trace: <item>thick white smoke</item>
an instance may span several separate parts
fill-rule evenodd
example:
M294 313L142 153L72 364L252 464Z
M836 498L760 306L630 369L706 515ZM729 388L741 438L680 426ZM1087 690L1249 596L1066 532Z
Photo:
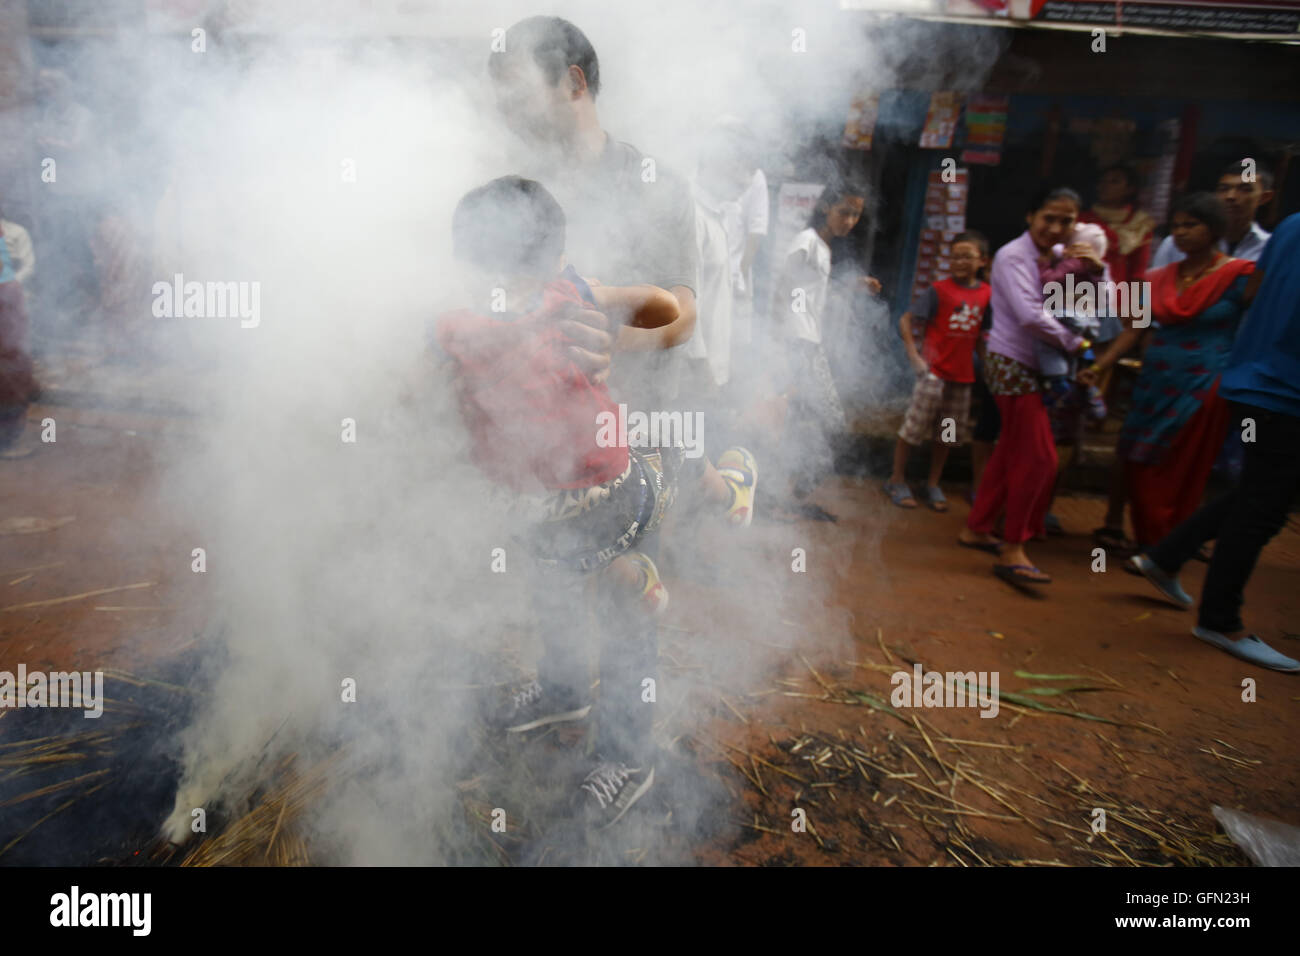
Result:
M207 559L206 585L218 612L201 650L221 664L208 705L184 734L184 775L164 833L177 841L189 836L191 809L240 800L278 756L297 752L308 762L343 747L350 756L329 796L314 810L318 850L337 863L437 863L457 860L450 827L466 740L477 740L474 687L531 664L530 623L520 564L491 573L491 549L510 545L512 531L500 497L469 465L457 405L427 352L429 319L455 301L457 281L449 256L451 210L466 190L507 172L521 149L496 119L485 67L494 32L538 11L566 16L586 32L601 59L601 124L613 135L689 175L698 135L722 113L743 117L759 145L778 149L842 125L851 95L863 85L886 89L906 57L876 49L861 24L829 3L696 3L671 0L650 5L573 2L542 11L516 3L431 3L402 22L424 19L438 42L389 42L372 4L334 2L230 7L230 29L207 36L207 53L189 53L176 35L139 41L152 69L120 140L122 169L162 169L150 187L105 184L108 195L162 196L137 217L155 230L151 281L258 283L257 326L234 317L158 318L148 332L160 362L195 371L184 397L202 411L192 436L171 447L160 506L185 517ZM776 663L789 635L781 617L818 605L836 584L834 573L791 575L790 540L712 550L686 540L695 530L682 522L664 538L675 562L668 582L699 580L728 553L726 603L692 621L705 686L742 686ZM675 728L708 722L685 695L668 692ZM340 700L344 680L356 680L356 704ZM858 376L872 377L878 357L864 356ZM355 425L355 443L342 440L347 419Z

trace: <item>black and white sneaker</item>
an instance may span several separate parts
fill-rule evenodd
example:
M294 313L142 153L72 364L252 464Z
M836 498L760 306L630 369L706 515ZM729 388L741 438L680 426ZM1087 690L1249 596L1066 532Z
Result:
M573 698L564 698L554 693L549 693L536 679L508 688L499 704L486 718L489 725L496 729L511 733L520 733L555 723L582 720L590 713L591 706Z
M588 824L597 829L603 829L616 823L652 787L654 780L654 766L632 768L624 763L599 759L599 763L584 779L579 788L578 799L582 814Z

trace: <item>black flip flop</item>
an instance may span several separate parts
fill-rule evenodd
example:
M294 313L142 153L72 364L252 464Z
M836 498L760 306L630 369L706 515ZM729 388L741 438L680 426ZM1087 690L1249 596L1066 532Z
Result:
M1040 569L1030 565L1008 565L996 564L993 568L993 573L1002 580L1020 589L1036 593L1036 586L1051 583L1050 577L1046 580L1036 580L1017 573L1019 571L1029 571L1043 574Z
M1004 543L978 542L968 542L958 538L957 541L960 546L996 555L1000 553Z

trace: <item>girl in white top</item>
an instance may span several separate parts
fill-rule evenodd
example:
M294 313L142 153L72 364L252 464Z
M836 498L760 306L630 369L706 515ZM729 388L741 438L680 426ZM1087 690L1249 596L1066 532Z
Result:
M831 252L827 239L822 237L818 228L808 227L795 236L787 253L783 284L778 289L789 298L783 303L778 303L778 308L784 306L784 330L787 336L813 343L821 343L821 318L825 309L831 271ZM828 228L824 220L820 230L825 232Z
M808 227L794 237L787 254L781 276L774 289L773 315L785 337L790 367L789 392L790 414L785 445L798 445L791 462L795 498L805 497L826 473L833 459L830 441L848 430L844 409L822 346L822 322L828 297L831 268L830 239L846 236L856 225L865 207L864 189L846 184L828 186L816 203ZM863 277L862 284L878 293L881 284L873 278Z

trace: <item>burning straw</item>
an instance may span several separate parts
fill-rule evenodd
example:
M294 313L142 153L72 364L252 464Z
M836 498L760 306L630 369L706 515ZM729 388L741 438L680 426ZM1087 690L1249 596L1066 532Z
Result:
M272 770L270 788L251 810L233 820L218 834L203 841L183 859L181 866L306 866L311 864L307 843L298 829L306 811L324 792L334 771L343 755L341 751L304 770L298 770L299 758L297 754L286 755Z

